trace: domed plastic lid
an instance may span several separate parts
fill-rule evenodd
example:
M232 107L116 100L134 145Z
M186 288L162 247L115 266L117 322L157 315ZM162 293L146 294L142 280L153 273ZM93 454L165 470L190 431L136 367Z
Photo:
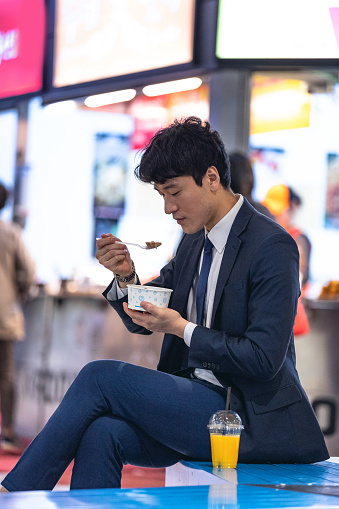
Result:
M240 417L237 413L232 411L221 410L213 414L209 421L208 427L210 431L218 431L220 432L225 431L229 431L233 432L237 431L239 432L244 428Z

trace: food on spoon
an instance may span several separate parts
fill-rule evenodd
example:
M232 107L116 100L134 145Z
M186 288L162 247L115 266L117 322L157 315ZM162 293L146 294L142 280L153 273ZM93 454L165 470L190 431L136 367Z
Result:
M145 242L148 249L153 249L159 247L161 244L161 242L149 241L151 242Z

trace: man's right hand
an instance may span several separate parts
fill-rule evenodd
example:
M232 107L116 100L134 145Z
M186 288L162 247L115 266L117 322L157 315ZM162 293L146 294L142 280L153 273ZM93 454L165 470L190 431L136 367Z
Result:
M124 277L130 275L133 269L129 251L124 244L117 244L116 241L120 241L119 239L111 234L102 234L100 239L96 240L97 251L95 256L101 265L114 273ZM119 283L119 287L126 287L125 283Z

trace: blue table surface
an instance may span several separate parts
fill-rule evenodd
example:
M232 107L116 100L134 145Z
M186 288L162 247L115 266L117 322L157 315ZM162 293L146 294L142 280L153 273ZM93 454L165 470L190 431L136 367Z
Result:
M145 508L156 509L251 509L310 508L314 509L339 508L339 497L325 494L308 493L274 488L276 484L297 485L311 487L339 487L339 465L335 463L323 462L312 465L251 465L239 464L235 472L233 469L232 480L236 472L236 481L208 486L187 486L156 488L84 490L60 491L14 492L0 495L0 509L105 509L119 507L119 509L141 509ZM205 463L194 463L186 462L185 464L193 468L200 468L212 472L211 464ZM273 487L259 487L251 484L267 484Z
M197 468L221 477L229 475L230 482L237 482L240 484L261 484L274 485L278 484L295 485L339 485L339 463L325 461L314 464L238 464L236 470L236 476L234 470L224 471L219 472L213 469L211 463L205 462L194 462L182 461L181 463L191 468Z
M140 509L144 508L161 509L187 509L191 508L198 509L250 509L309 508L316 509L335 508L339 509L339 498L337 497L264 488L252 486L220 484L209 486L171 487L161 488L89 490L74 490L66 492L19 492L7 494L1 494L0 505L1 509L81 509L105 509L117 507L121 509Z

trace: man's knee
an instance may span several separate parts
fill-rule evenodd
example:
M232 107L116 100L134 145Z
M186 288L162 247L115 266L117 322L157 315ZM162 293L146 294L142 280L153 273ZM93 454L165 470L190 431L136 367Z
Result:
M120 455L124 455L123 452L124 448L123 445L129 442L134 433L129 423L117 417L107 415L99 417L90 424L83 435L83 443L89 444L97 449L105 450L107 453L113 450L117 451Z
M98 438L102 440L106 440L109 438L111 441L111 418L108 416L101 416L94 420L87 428L84 434L84 436L92 441Z
M86 379L92 377L96 377L99 375L103 375L108 372L113 374L114 370L118 370L120 365L125 363L120 361L112 360L108 360L102 359L104 360L98 360L92 361L86 364L79 372L77 378L84 378Z

